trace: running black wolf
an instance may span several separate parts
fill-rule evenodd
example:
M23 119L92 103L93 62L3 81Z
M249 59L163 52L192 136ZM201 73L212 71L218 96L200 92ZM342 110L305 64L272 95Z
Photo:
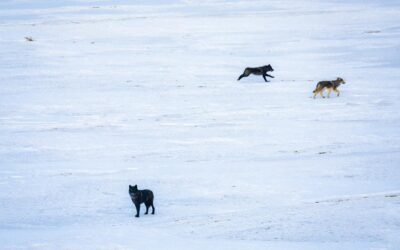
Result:
M130 197L136 208L137 213L135 217L139 217L140 211L140 203L144 203L146 207L146 213L144 214L148 214L149 207L151 206L152 208L152 214L156 213L155 212L155 209L153 204L154 198L153 192L150 190L144 189L146 190L138 190L137 185L133 186L129 185L129 193Z
M247 67L244 71L242 75L241 74L237 80L239 81L241 78L249 76L251 74L258 75L262 75L266 83L267 82L269 81L266 78L266 76L273 78L275 78L274 77L266 73L270 71L274 71L271 65L269 65L271 64L263 66L254 68Z

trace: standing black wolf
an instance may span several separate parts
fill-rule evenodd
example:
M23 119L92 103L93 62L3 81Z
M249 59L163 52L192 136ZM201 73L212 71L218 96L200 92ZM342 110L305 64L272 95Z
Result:
M140 211L140 203L144 203L146 207L146 213L144 214L148 214L149 207L151 206L152 208L152 214L156 213L155 212L155 209L153 204L154 198L153 192L150 190L144 189L146 190L138 190L137 185L133 186L129 185L129 193L130 197L136 208L137 213L135 217L139 217Z
M251 74L258 75L262 75L266 83L267 82L269 81L266 78L266 76L273 78L275 78L267 73L267 72L272 71L270 72L274 71L271 65L269 63L269 65L253 68L247 67L244 71L242 75L241 74L237 80L239 81L241 78L249 76Z

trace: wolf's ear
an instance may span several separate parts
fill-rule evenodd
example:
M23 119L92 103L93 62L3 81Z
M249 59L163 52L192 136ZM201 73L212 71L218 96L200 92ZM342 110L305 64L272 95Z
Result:
M130 188L133 186L129 185Z

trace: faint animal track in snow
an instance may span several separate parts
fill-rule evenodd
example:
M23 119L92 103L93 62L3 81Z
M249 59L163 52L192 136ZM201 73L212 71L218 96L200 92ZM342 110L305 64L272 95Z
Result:
M381 31L379 30L367 30L369 31L365 31L364 33L369 34L374 34L381 33Z
M383 198L381 197L388 198L395 198L400 196L400 191L391 191L387 192L384 192L374 193L355 195L343 196L341 197L328 199L315 201L314 203L337 203L349 201L354 201L363 199L376 198Z

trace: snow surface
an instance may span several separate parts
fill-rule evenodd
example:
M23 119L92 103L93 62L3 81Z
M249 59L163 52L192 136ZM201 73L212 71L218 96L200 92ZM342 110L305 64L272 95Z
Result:
M396 1L326 0L269 0L167 1L1 0L0 9L0 249L289 249L355 249L400 250L400 88L400 3ZM129 183L155 192L156 215L143 215L137 220L128 193ZM311 99L317 80L333 79L339 76L346 80L340 97ZM257 66L271 63L275 79L266 84L260 76L253 76L235 81L246 66ZM35 40L29 43L24 37L31 37Z

